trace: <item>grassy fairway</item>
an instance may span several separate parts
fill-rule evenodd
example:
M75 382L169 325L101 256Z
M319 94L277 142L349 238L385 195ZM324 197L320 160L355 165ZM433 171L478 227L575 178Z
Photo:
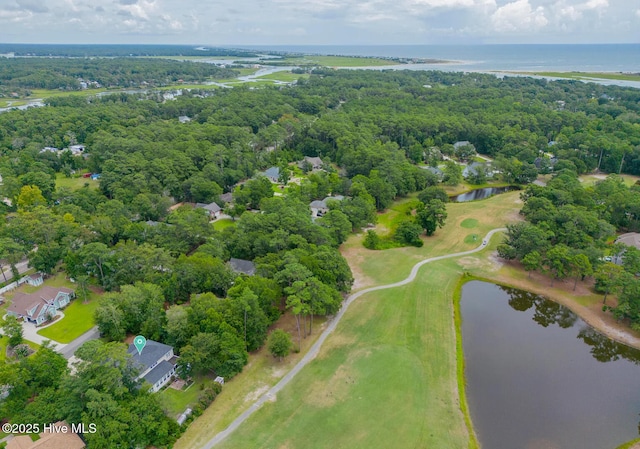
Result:
M354 291L374 285L385 284L398 281L407 276L412 266L422 259L433 256L472 249L480 244L471 239L465 240L469 234L477 234L481 239L490 230L521 219L518 212L522 204L519 198L520 192L514 191L491 197L481 201L462 203L447 203L448 218L445 227L437 231L433 237L424 238L424 247L420 248L410 247L396 248L383 251L371 251L362 246L363 234L352 237L343 245L342 252L347 259L356 278ZM385 215L394 213L393 209L382 216L376 230L382 235L386 233L388 219ZM465 228L471 224L475 225L472 230ZM478 222L468 221L469 218Z
M456 349L452 298L461 270L454 261L443 261L423 268L417 281L401 288L372 293L355 302L323 347L318 357L278 395L276 402L265 405L220 447L226 448L265 448L269 447L344 448L464 448L470 445L470 438L459 404L456 370Z
M256 79L259 79L276 81L287 82L292 82L302 78L309 78L309 74L295 74L288 71L281 71L275 72L270 74L261 76Z
M460 397L458 382L462 373L457 356L453 298L462 272L476 269L485 276L499 267L482 256L442 261L424 266L416 281L404 287L370 293L354 303L314 360L279 394L275 402L266 404L221 446L225 448L260 447L340 447L357 448L382 447L461 448L477 446L462 411L467 409ZM521 205L517 191L478 202L448 205L449 223L433 237L425 240L424 248L403 248L374 252L361 247L362 236L351 238L344 250L361 288L366 285L394 282L405 277L414 263L428 257L473 248L479 244L464 242L470 227L481 237L489 230L517 220L517 211ZM382 220L381 229L386 228L402 210L403 201ZM498 244L501 238L495 237L485 255Z

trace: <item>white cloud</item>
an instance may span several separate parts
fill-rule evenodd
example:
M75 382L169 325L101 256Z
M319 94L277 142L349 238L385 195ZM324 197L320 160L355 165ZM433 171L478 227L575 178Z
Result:
M635 11L636 15L637 16L640 18L640 9L639 9Z
M546 26L549 22L544 13L544 7L540 6L533 9L528 0L518 0L507 4L498 8L491 17L491 21L495 30L498 32L508 33L522 31L527 32L532 31L536 31Z

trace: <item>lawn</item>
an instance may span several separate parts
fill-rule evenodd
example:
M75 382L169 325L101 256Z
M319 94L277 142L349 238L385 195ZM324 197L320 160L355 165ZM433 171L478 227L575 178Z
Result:
M62 343L68 343L89 330L95 325L94 317L94 313L100 302L101 294L92 292L88 296L88 301L85 305L83 298L76 297L63 311L66 317L49 326L37 332L44 337ZM76 285L67 280L64 273L59 273L53 277L46 280L44 285L56 287L64 287L76 290ZM29 293L33 293L42 287L24 286L22 291Z
M99 184L99 181L88 178L84 178L80 175L68 177L61 173L56 173L56 189L65 187L73 190L77 190L82 188L86 186L91 187L97 188Z
M164 409L166 410L171 417L177 417L185 411L185 409L196 402L201 391L200 389L201 381L197 381L185 390L178 390L168 387L159 393L158 396Z
M215 230L220 231L224 230L226 228L231 227L236 225L236 223L231 219L225 218L221 218L223 219L218 219L212 223Z

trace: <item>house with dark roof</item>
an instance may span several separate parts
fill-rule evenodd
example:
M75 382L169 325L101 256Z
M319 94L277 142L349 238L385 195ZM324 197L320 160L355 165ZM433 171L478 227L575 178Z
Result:
M250 276L254 275L256 271L256 267L254 262L248 260L233 258L229 259L229 264L233 272L245 274Z
M219 218L220 214L222 213L222 209L217 203L213 202L208 204L201 203L197 203L196 206L197 208L201 208L205 210L208 214L210 218L211 219L215 219Z
M14 296L12 302L7 310L7 314L40 325L52 317L56 315L57 311L69 304L70 300L74 297L74 291L70 289L61 287L57 288L46 286L31 294L17 292Z
M437 167L427 166L429 167L422 166L421 168L430 172L437 176L440 180L443 178L444 174L444 172L440 169Z
M309 171L322 170L324 164L320 157L311 157L305 156L302 160L297 163L297 166L301 169L308 169Z
M456 150L462 147L467 146L471 146L475 151L475 146L471 143L468 141L458 141L453 144L454 149Z
M328 203L327 202L332 200L335 201L342 201L345 197L341 195L336 195L327 197L322 200L318 200L312 201L309 205L311 212L313 218L321 217L329 211Z
M233 193L231 192L227 192L229 193L225 193L219 196L220 201L225 204L232 204L233 202Z
M139 372L137 379L141 379L151 385L151 392L157 392L170 381L175 374L177 357L174 355L172 347L152 340L147 340L146 344L140 353L133 344L130 344L127 352L131 355L132 362Z

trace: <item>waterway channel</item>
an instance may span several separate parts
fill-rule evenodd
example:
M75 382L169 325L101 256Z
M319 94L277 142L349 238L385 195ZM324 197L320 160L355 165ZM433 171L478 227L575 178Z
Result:
M598 333L567 308L534 294L473 280L463 286L461 301L462 330L468 400L473 424L483 449L610 449L639 436L640 404L640 351L615 342Z

